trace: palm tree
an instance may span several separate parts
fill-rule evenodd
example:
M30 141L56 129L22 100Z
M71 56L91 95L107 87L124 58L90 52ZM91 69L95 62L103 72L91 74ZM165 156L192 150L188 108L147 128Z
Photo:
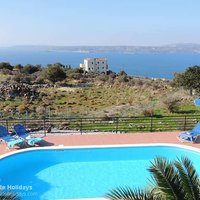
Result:
M139 189L132 189L128 187L124 188L120 187L113 190L109 192L105 197L112 200L170 200L200 200L200 185L199 178L195 169L191 161L187 158L182 157L182 158L175 161L169 161L164 158L158 157L151 163L149 170L152 176L152 186L148 189L141 190Z
M1 192L0 190L0 200L20 200L21 199L16 193L8 192Z

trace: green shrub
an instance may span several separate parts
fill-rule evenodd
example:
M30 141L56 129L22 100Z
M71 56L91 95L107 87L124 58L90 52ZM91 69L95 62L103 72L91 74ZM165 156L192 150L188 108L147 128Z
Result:
M13 66L11 65L9 64L11 63L5 62L1 62L0 65L0 69L4 69L13 70Z
M44 70L44 76L45 78L53 83L64 80L66 78L66 74L64 70L64 68L63 68L58 65L48 65L48 68Z
M170 112L174 112L176 111L179 104L180 98L177 96L173 95L169 95L165 97L164 96L163 102L168 110Z
M150 108L148 109L144 109L143 111L143 115L147 117L149 116L153 116L154 114L154 110Z
M32 65L28 64L24 66L21 70L22 73L28 74L32 74L36 72L41 70L41 66L39 65L33 66L35 65Z

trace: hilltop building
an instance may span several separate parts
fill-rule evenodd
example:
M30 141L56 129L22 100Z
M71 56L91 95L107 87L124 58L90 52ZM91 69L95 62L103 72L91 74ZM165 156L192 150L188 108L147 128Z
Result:
M90 72L102 73L107 74L108 68L107 59L105 58L86 58L85 60L84 58L84 63L82 63L80 64L80 68L81 68L85 71L89 72L92 71Z

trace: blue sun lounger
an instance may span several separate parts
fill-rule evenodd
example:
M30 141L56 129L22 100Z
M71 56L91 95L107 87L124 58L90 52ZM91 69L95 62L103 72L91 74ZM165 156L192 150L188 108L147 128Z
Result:
M179 140L187 142L195 142L196 139L199 134L200 136L200 122L198 122L194 128L190 131L187 131L179 134L177 137Z
M40 143L43 139L39 137L34 137L29 134L25 127L21 124L18 124L14 125L14 130L17 135L22 139L26 141L30 146L34 146L36 144Z
M200 106L200 99L195 99L194 102L195 106Z
M0 126L0 140L6 143L7 147L9 148L13 148L15 146L20 146L25 142L21 139L13 137L8 133L7 128L1 125Z

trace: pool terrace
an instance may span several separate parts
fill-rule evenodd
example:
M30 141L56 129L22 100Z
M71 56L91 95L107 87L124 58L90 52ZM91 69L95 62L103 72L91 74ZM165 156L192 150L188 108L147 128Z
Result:
M41 136L46 142L40 146L57 146L61 145L66 146L73 146L94 145L103 145L136 144L146 144L157 143L178 144L183 144L188 146L192 146L198 148L200 148L200 141L199 143L198 139L196 143L182 142L177 139L177 135L183 131L176 131L172 132L159 132L131 133L117 133L119 134L113 133L93 133L81 135L63 133L57 134L50 133L45 136ZM7 148L5 143L2 142L0 145L0 155L13 151L14 151L21 149L17 147L10 149Z

